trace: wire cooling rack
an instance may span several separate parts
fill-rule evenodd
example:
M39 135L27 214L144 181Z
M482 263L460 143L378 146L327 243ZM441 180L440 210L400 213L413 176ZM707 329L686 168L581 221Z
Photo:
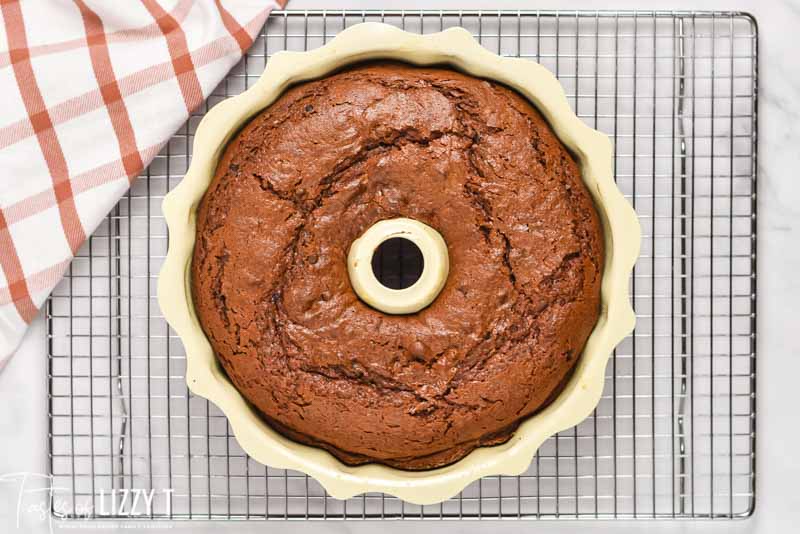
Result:
M743 13L646 12L313 12L275 12L248 54L168 144L84 246L48 303L50 468L57 494L51 511L61 518L210 518L732 518L749 516L755 505L755 385L757 29L754 19ZM247 458L233 437L225 417L212 405L186 391L184 348L162 318L155 298L156 278L167 248L167 233L160 206L164 194L182 178L191 156L193 132L205 111L227 96L241 92L258 78L268 57L279 50L303 50L320 46L345 27L367 20L383 21L415 32L432 32L456 25L470 29L488 50L541 62L558 76L580 118L614 138L617 183L636 208L643 229L642 252L631 282L637 330L618 347L609 363L602 400L590 418L546 441L524 475L485 477L442 505L416 506L382 494L368 494L342 502L329 496L315 481L299 473L265 467ZM151 510L133 502L133 490L155 491Z

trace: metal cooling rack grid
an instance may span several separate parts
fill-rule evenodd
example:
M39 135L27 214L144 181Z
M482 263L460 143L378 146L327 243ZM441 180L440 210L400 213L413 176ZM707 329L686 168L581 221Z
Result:
M54 515L69 518L126 518L130 509L112 510L107 497L112 488L174 489L171 507L157 498L150 517L184 519L235 518L729 518L749 516L755 504L755 224L757 68L757 27L747 14L675 12L314 12L276 12L249 53L161 152L82 249L48 303L50 459L53 486L62 488ZM343 28L365 20L380 20L413 31L430 32L457 25L470 29L490 51L537 60L557 74L580 118L614 138L617 182L638 211L643 230L642 252L631 283L638 320L636 332L618 347L608 367L604 396L592 417L546 441L524 476L487 477L440 506L415 506L377 493L342 501L329 497L315 481L299 473L267 468L248 459L231 435L226 419L211 403L188 394L184 381L185 359L182 345L161 317L155 298L156 277L168 244L160 204L165 193L183 177L190 156L193 131L207 108L255 82L269 56L282 49L303 50L321 45Z

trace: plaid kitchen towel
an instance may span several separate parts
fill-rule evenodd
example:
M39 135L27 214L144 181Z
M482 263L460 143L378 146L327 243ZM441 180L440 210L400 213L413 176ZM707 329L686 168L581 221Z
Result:
M284 5L286 0L0 0L0 239L0 370L14 351L27 328L89 234L98 226L136 177L247 50L273 8Z

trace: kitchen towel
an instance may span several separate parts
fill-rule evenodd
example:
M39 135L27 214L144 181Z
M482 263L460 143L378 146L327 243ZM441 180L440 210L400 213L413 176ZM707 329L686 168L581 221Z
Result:
M17 348L26 329L64 273L74 255L139 174L248 49L273 8L282 7L286 0L73 0L0 0L0 165L0 370Z

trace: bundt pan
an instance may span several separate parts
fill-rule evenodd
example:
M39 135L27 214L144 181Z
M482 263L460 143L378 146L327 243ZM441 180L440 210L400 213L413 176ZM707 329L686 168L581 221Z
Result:
M187 363L186 378L190 391L213 402L225 413L240 445L253 459L270 466L300 471L317 479L332 496L343 499L365 492L384 492L416 504L429 504L449 499L478 478L493 475L518 475L526 470L541 443L556 432L580 423L597 405L603 388L605 367L612 349L632 330L635 320L628 296L628 278L638 253L640 229L634 212L613 181L611 142L606 136L584 124L571 110L561 85L547 69L528 60L499 57L480 46L465 29L455 28L429 35L410 34L385 24L365 23L348 28L323 47L307 52L281 52L272 57L259 81L248 90L213 107L202 120L195 136L192 163L183 181L164 199L163 208L170 235L168 254L159 278L158 295L163 314L185 345ZM271 429L233 386L217 361L196 315L191 294L190 271L196 232L196 209L214 175L218 160L229 141L248 120L276 100L290 85L324 76L346 65L373 59L392 59L419 65L446 65L474 76L494 80L513 88L535 105L579 162L583 178L593 198L603 226L606 256L602 283L600 316L567 385L552 403L522 423L508 442L496 446L479 448L452 465L425 471L406 471L377 464L348 467L324 450L296 443Z

